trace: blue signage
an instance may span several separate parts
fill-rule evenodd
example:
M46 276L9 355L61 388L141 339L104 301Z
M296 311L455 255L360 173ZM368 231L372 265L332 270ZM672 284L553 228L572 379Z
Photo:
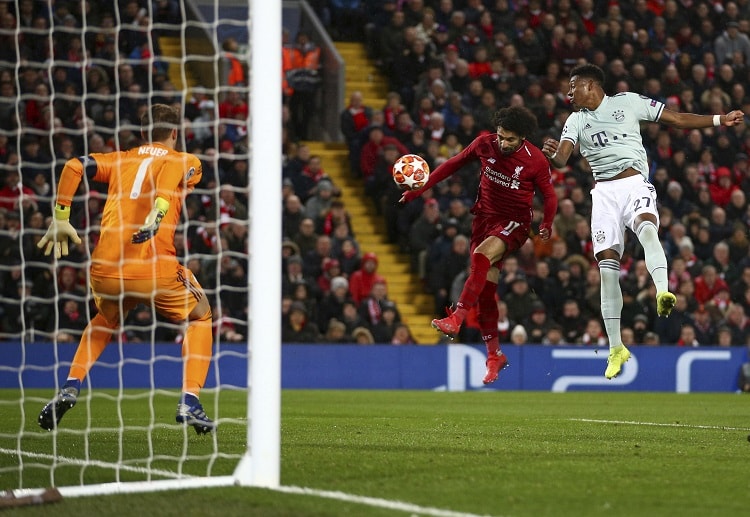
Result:
M603 376L608 350L600 347L502 346L509 359L509 367L502 372L498 381L488 387L483 385L485 355L484 346L458 344L426 346L288 344L282 346L282 387L286 389L399 389L453 391L482 390L596 391L727 392L735 391L740 367L749 358L745 347L631 347L633 355L618 378L609 381ZM117 388L121 378L127 388L152 388L176 389L181 386L182 369L181 346L174 344L123 344L111 343L91 371L89 381L96 388ZM71 344L3 342L0 360L0 388L52 388L66 377L76 346ZM247 353L243 345L222 344L216 348L206 387L225 386L245 387L247 378Z

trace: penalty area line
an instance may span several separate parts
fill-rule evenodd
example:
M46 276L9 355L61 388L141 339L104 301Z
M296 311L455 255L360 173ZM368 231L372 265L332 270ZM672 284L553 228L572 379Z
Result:
M596 419L576 418L570 418L569 421L575 421L592 423L615 424L643 426L668 427L689 428L700 429L709 429L735 431L750 431L750 428L742 427L718 426L671 423L646 422L613 420Z
M431 507L425 507L402 501L355 495L337 491L330 491L294 486L282 486L271 488L271 490L292 494L307 495L376 507L415 514L437 517L487 517L489 516L449 510Z

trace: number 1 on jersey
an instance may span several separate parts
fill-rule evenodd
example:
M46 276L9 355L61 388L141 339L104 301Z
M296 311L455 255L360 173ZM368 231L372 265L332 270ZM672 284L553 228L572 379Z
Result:
M149 168L154 158L152 157L148 157L142 161L138 169L134 183L130 192L130 199L137 199L141 193L142 187L144 181Z

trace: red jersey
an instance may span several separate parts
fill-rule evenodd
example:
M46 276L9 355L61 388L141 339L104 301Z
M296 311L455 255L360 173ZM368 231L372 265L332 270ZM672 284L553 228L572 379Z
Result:
M496 133L481 135L458 154L445 162L434 170L424 188L428 188L454 173L470 162L479 160L481 167L480 183L476 200L471 212L478 216L502 217L528 224L532 219L532 201L537 187L544 197L544 223L551 225L557 206L557 201L553 186L549 162L539 148L525 140L513 154L505 155L500 151Z

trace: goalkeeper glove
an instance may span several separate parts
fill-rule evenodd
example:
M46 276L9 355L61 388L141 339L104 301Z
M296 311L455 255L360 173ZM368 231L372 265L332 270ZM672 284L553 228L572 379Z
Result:
M169 208L169 202L161 197L157 197L153 208L146 218L144 224L138 231L134 233L131 239L132 243L137 244L145 242L152 238L158 231L161 220L167 212Z
M52 222L46 233L40 240L37 245L40 249L44 248L44 254L48 256L55 248L55 257L58 259L69 254L68 240L72 240L76 244L80 244L81 240L72 226L69 221L70 213L70 207L57 204L55 208Z

